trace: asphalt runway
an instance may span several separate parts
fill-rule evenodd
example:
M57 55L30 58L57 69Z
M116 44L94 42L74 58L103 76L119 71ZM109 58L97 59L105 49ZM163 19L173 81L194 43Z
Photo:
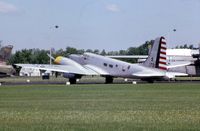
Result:
M17 78L17 80L14 78L10 78L1 80L0 83L1 83L0 85L52 85L50 84L59 85L67 85L68 79L62 78L57 79L43 80L40 78L39 77L35 78L36 77L31 78L31 77L26 78L22 77L24 78ZM100 78L84 78L77 82L77 84L81 85L82 84L105 84L104 82L104 78L98 77ZM132 80L124 81L124 79L120 78L115 78L113 84L149 84L149 83L144 81L138 80ZM151 84L157 83L161 83L165 84L170 83L199 83L200 85L200 80L177 80L175 81L156 81L153 83Z

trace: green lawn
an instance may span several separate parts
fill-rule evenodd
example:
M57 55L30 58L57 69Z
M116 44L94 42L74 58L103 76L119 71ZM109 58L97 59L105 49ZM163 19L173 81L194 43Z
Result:
M128 84L120 84L106 85L102 84L92 85L73 85L67 86L57 85L11 86L0 86L0 130L14 130L25 131L30 130L41 131L46 130L50 131L61 130L91 130L96 131L100 130L104 131L106 130L110 131L111 130L115 131L120 130L122 131L127 130L158 130L162 131L167 130L200 130L200 84L187 84L140 84L136 85Z

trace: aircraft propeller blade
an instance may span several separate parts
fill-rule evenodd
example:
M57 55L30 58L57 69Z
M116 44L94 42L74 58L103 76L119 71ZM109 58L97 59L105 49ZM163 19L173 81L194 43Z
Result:
M53 60L55 60L55 58L49 54L47 52L47 54L49 57L50 58Z

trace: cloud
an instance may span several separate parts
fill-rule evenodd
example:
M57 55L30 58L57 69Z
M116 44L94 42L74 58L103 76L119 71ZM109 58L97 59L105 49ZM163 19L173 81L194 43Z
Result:
M108 4L110 5L106 5L106 9L109 11L114 12L120 12L121 10L119 6L115 4Z
M12 13L17 11L18 10L16 6L9 3L8 3L1 1L0 2L0 13Z

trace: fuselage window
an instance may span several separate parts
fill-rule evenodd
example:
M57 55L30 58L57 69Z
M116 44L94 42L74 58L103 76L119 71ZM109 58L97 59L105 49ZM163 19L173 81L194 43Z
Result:
M113 65L109 64L109 67L112 68L113 68Z
M104 66L107 66L107 63L104 63Z
M125 69L122 69L123 72L125 72Z
M116 63L116 67L118 67L118 65Z

